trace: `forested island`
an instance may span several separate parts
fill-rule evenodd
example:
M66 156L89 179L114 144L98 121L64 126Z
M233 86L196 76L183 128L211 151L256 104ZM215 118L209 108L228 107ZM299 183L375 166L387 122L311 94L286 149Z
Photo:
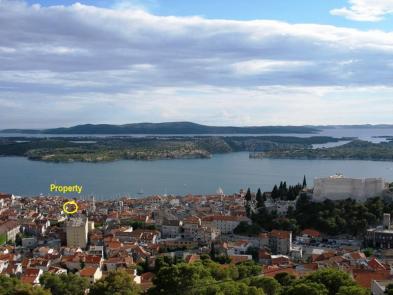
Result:
M45 138L19 137L8 137L0 138L0 156L23 156L33 160L38 160L56 162L71 162L75 161L86 162L96 162L111 161L123 159L146 160L173 159L210 158L212 154L246 151L252 152L282 150L301 149L311 148L313 144L320 144L345 140L341 138L315 136L304 138L289 136L225 136L217 137L201 136L189 137L170 137L67 137Z
M314 149L310 148L288 149L274 149L250 154L250 157L255 158L264 158L287 159L337 159L366 160L374 160L393 161L393 141L391 140L386 142L376 143L372 143L367 141L355 140L340 146L328 148L320 148Z
M1 130L0 133L13 133L36 134L121 134L153 134L157 135L166 134L275 134L301 134L299 133L308 134L318 133L320 130L314 127L302 126L247 126L243 127L231 126L211 126L203 125L191 122L165 122L161 123L137 123L120 125L104 124L87 124L68 127L45 129L9 129Z

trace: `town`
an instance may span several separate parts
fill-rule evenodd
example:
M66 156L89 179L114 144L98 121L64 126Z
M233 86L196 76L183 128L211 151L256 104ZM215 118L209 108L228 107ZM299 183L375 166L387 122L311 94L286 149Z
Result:
M351 279L352 293L341 294L386 294L393 287L393 229L388 209L393 198L392 185L379 178L367 179L350 179L338 174L330 177L315 179L313 188L308 188L305 176L302 184L287 187L284 181L270 192L243 190L236 194L226 195L221 188L214 195L161 196L157 195L144 198L121 198L114 200L76 199L78 210L77 214L67 215L63 210L63 204L69 200L62 196L21 197L6 193L0 194L0 279L15 278L22 284L30 285L32 289L43 288L52 289L52 294L57 294L50 282L50 275L64 278L69 274L81 279L81 294L94 293L94 286L118 273L130 279L135 292L126 294L205 294L196 290L204 286L191 285L189 291L180 289L182 282L165 284L164 275L172 268L201 264L208 265L206 261L223 270L234 269L238 272L236 276L229 276L235 281L248 279L246 286L264 290L257 294L278 294L285 289L290 293L291 288L287 280L300 280L322 272L337 271ZM324 229L315 218L310 224L301 224L302 207L307 208L307 202L315 207L336 204L335 202L349 202L354 206L373 207L362 218L364 229L357 232L345 232L345 226L341 225L341 232L334 233L334 229ZM214 276L213 284L220 284L224 278ZM377 216L371 217L375 204L379 204ZM273 280L277 284L272 288L265 280ZM261 279L260 284L254 283L255 279Z

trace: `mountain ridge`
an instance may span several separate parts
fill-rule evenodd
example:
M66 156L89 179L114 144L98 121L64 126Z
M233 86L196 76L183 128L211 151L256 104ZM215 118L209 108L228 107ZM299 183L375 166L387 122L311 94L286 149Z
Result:
M0 131L2 133L15 133L38 134L260 134L283 133L308 133L310 134L317 133L320 129L306 126L246 126L242 127L234 126L210 126L185 121L183 122L173 122L151 123L147 122L118 125L110 124L85 124L69 127L65 127L45 129L6 129Z

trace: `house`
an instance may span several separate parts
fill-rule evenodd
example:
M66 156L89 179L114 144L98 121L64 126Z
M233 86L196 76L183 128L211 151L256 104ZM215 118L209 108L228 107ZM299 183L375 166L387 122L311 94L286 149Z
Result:
M214 227L218 229L222 234L229 234L233 233L233 230L238 226L241 221L250 222L248 218L246 217L237 216L217 215L213 215L211 216L207 216L202 218L202 225L204 225L208 227Z
M16 236L20 231L20 227L17 221L7 221L0 224L0 244L10 241L15 242Z
M189 216L185 218L184 217L182 229L183 227L183 232L182 237L187 238L195 239L195 237L197 237L198 233L197 232L201 225L201 220L199 217L193 216Z
M271 256L270 252L266 249L260 249L258 253L258 255L259 263L263 265L270 265L271 263Z
M91 284L92 284L101 279L102 277L102 270L101 272L100 268L90 267L85 267L78 272L79 276L86 278Z
M228 245L228 249L227 251L228 255L242 255L246 254L247 250L250 246L252 246L251 242L246 240L240 240L233 243L231 243Z
M261 233L259 236L259 244L260 248L262 248L266 247L270 249L273 254L281 254L288 255L290 252L292 248L292 232L288 231L277 230L273 230L269 233Z
M42 275L44 270L40 269L27 268L21 277L21 281L24 283L26 283L34 285L38 285L39 283L39 279Z
M133 260L133 258L129 256L119 257L112 257L108 258L105 262L105 267L107 271L111 271L124 268L128 268L134 265Z
M351 252L343 254L343 258L344 258L349 261L351 265L359 265L365 263L367 263L367 259L364 253L359 251L354 251L356 252Z
M250 261L252 260L252 256L250 255L229 255L229 257L231 262L229 263L234 264L238 264L243 262Z
M210 243L215 240L217 240L215 239L221 235L220 230L214 227L209 227L201 226L196 230L195 235L193 239L201 243Z
M385 290L386 292L386 287L391 284L393 284L393 280L372 280L371 287L371 294L374 295L386 295Z
M179 236L181 227L182 225L182 221L176 220L172 220L164 219L164 220L161 227L161 232L162 238L175 238Z

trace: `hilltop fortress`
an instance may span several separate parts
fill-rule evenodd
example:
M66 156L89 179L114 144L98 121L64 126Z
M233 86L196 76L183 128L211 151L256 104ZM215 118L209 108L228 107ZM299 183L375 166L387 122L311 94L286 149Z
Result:
M318 201L322 201L326 199L335 200L341 200L349 198L355 199L359 201L364 201L368 198L380 196L386 188L386 184L383 178L364 178L360 179L354 178L347 178L340 174L336 174L336 175L328 177L322 178L316 178L314 181L313 200Z

